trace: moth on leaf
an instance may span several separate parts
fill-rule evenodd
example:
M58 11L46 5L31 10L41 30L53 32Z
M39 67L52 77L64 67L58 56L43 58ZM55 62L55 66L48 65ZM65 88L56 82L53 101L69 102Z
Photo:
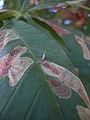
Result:
M0 31L0 52L1 52L5 45L9 42L20 38L19 37L18 34L17 36L13 29L4 29Z
M83 50L83 53L84 59L89 60L90 60L90 52L88 48L83 39L84 38L78 37L80 36L75 35L75 39L77 40L78 44L80 44Z
M0 59L0 77L5 77L3 76L8 75L9 79L10 79L9 81L9 85L12 87L18 84L18 83L24 74L25 72L34 62L31 58L27 57L19 57L28 50L27 49L27 48L22 46L18 46L16 47L10 51L10 53L5 56L4 57Z
M52 62L50 62L46 60L42 61L44 62L40 62L39 60L41 67L46 74L52 77L54 77L58 79L60 81L58 82L63 82L65 85L71 89L72 89L77 93L79 94L86 104L87 104L88 108L90 108L90 102L88 96L84 87L82 83L79 78L70 71L67 69ZM57 89L53 87L55 86L53 86L51 87L54 89Z

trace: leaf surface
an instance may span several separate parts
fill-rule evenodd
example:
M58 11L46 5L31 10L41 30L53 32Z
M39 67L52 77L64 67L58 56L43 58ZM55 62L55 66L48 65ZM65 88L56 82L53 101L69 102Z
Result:
M5 55L8 52L13 48L18 45L22 45L26 46L28 50L23 56L27 56L32 58L34 62L34 63L25 73L20 81L20 83L15 87L11 88L8 83L8 77L2 78L0 82L0 92L1 90L0 99L0 119L5 120L10 119L15 120L19 119L20 120L38 120L42 119L45 120L49 119L56 120L61 120L65 119L66 120L71 118L71 116L73 120L79 119L79 118L76 112L76 104L81 104L83 105L84 103L78 95L73 92L73 94L71 98L67 100L60 99L55 96L51 88L48 83L48 76L45 75L40 66L38 62L38 61L42 56L43 52L46 51L47 53L45 58L56 63L62 66L63 66L71 71L75 74L74 68L71 62L60 44L48 33L47 35L43 32L34 27L33 26L21 21L13 21L12 24L13 28L19 36L21 40L19 40L16 42L12 42L7 44L3 51ZM70 109L67 108L71 107L70 108Z

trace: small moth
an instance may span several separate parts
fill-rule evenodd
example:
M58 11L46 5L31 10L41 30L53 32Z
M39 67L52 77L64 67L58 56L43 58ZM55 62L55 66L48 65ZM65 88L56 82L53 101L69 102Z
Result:
M84 38L78 37L80 36L75 35L75 38L77 41L81 46L83 50L83 55L86 60L90 60L90 52L83 39Z
M18 37L20 36L16 35L16 33L11 29L2 29L4 30L0 31L0 52L1 52L5 45L9 42L20 38Z
M81 97L90 109L90 102L88 96L84 87L82 83L79 78L70 71L67 69L52 62L50 62L46 60L45 60L41 63L41 67L46 74L52 77L58 78L57 79L61 82L62 82L67 86L72 89L81 96Z
M90 120L90 109L86 108L82 107L84 106L78 105L77 104L76 108L79 116L81 120Z
M44 60L46 55L46 53L45 51L42 57L41 62L41 64Z
M62 83L58 80L56 78L52 78L48 80L49 84L53 90L55 95L59 97L60 98L67 99L71 97L71 89L69 87Z
M27 57L20 57L23 53L27 51L27 48L22 46L19 46L15 47L15 48L11 50L11 52L2 58L0 60L0 77L5 77L3 76L8 75L9 79L10 79L9 81L9 85L12 87L18 84L18 83L24 74L25 72L34 62L31 58Z

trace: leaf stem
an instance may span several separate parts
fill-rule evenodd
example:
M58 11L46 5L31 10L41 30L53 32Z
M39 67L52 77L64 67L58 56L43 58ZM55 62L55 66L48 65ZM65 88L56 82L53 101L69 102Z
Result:
M82 5L79 6L79 7L90 11L90 8L86 6Z

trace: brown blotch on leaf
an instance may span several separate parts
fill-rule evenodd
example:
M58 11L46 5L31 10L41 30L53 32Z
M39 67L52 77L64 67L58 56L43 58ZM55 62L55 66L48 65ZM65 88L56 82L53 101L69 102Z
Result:
M9 42L20 38L19 37L18 34L17 36L13 29L4 29L0 31L0 52L1 52L5 45Z
M8 76L10 80L9 81L9 85L12 87L16 86L24 74L25 72L34 62L31 58L27 57L22 57L16 61L15 62L14 64L9 70Z
M49 85L50 85L53 90L54 94L60 98L62 98L67 99L71 97L71 89L69 87L62 83L58 80L54 78L52 78L48 80Z
M27 48L23 46L19 46L15 47L15 48L11 50L11 52L2 58L0 60L0 77L3 77L7 74L10 80L9 81L9 85L12 87L18 84L18 83L24 74L25 72L34 62L31 58L27 57L21 57L21 56L25 51L26 53Z
M90 108L90 102L86 91L83 85L83 84L79 78L70 71L67 69L52 62L51 62L44 60L41 65L42 68L44 72L48 75L56 78L62 82L63 81L65 85L72 89L78 94L79 94L86 104L87 104L88 108ZM53 72L56 71L58 72Z
M75 34L75 38L77 42L81 45L83 52L84 59L89 60L90 60L90 52L84 40L82 40L84 39L80 37L76 35Z

